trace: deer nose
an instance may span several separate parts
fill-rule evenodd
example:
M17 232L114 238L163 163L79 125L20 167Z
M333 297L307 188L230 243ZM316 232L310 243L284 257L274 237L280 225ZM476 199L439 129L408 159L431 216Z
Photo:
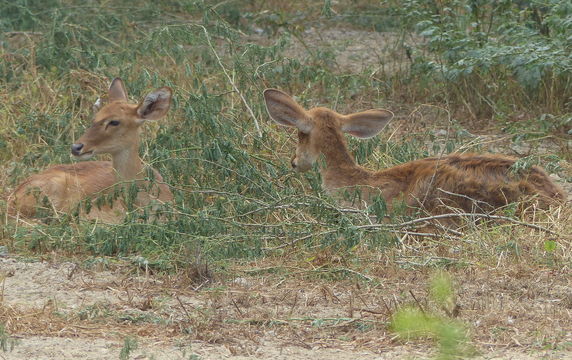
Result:
M297 166L296 157L293 157L291 160L291 165L293 169L296 169Z
M84 146L84 144L80 143L78 144L72 144L71 149L72 154L76 156L79 156L81 153L81 151Z

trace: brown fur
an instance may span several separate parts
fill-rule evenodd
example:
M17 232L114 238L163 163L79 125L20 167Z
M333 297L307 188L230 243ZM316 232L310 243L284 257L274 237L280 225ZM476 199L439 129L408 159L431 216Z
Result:
M146 176L146 168L138 157L140 127L146 119L155 119L164 116L168 109L170 100L170 89L162 88L148 95L140 105L128 104L124 85L120 79L114 79L109 91L110 103L97 112L92 125L78 141L81 146L74 154L79 157L89 157L95 154L110 153L113 161L95 161L56 165L38 174L33 175L23 181L10 196L9 202L11 212L20 214L26 217L35 217L38 208L45 204L44 198L48 198L48 206L57 212L71 213L82 200L95 198L115 191L116 185L126 189L134 180L141 189L137 195L134 206L141 207L148 205L153 201L163 203L173 201L173 195L157 171L152 169L156 183L149 189L148 181L143 180ZM89 212L82 211L81 216L87 219L95 219L108 223L120 223L125 215L126 205L118 198L111 205L93 206ZM110 124L110 121L118 121L118 125Z
M327 166L321 170L324 188L333 190L359 186L363 196L367 200L377 194L381 194L389 206L395 199L402 200L411 208L422 208L433 213L441 213L449 207L459 208L469 212L486 212L525 199L537 201L539 206L545 208L551 204L565 201L564 191L537 165L517 173L511 169L517 159L506 156L487 154L456 154L413 161L380 171L371 171L357 165L349 152L342 130L359 137L370 137L379 132L392 116L379 110L344 116L326 108L316 108L306 111L285 94L277 90L270 89L265 92L268 110L272 118L282 125L293 126L299 128L299 140L295 156L292 160L293 167L299 171L307 171L320 154L324 155Z

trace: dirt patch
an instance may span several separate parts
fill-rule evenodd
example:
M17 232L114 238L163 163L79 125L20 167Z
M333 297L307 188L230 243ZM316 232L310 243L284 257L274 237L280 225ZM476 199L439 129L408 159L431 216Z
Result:
M179 360L199 359L206 360L216 360L227 358L236 360L251 359L296 360L306 359L323 360L337 359L342 360L361 359L365 360L420 359L430 359L428 351L423 349L414 349L409 346L399 346L390 350L383 349L376 353L367 351L357 351L350 349L306 349L294 346L282 346L269 341L261 347L252 355L234 355L227 347L194 342L178 346L173 346L139 341L136 349L130 353L132 359ZM75 359L96 360L117 360L123 346L122 342L99 339L29 337L22 340L14 350L0 355L7 359L18 360L50 360L54 359L69 360ZM506 359L533 360L541 358L546 360L569 359L570 353L559 351L518 352L510 349L489 352L486 356L475 357L476 360L495 359L495 360Z
M111 302L117 299L112 289L97 286L100 281L113 281L113 273L106 271L95 273L80 271L76 274L79 265L67 262L56 264L42 262L23 262L9 258L0 258L0 270L4 279L3 303L7 306L15 306L22 309L42 308L50 303L64 310L70 310L100 302Z
M242 276L209 285L197 290L170 277L134 273L130 266L118 266L113 270L89 270L71 263L22 262L12 258L2 258L0 264L5 279L0 319L18 342L12 352L0 354L10 359L46 359L117 359L127 337L136 339L139 347L131 353L134 359L187 359L193 354L203 359L237 358L308 359L349 359L357 356L361 359L428 358L431 352L429 343L421 340L401 345L387 327L392 312L400 306L414 301L410 293L423 305L427 306L427 275L423 272L382 264L371 266L368 275L373 281L320 279L312 269L300 269L294 274L281 275L286 269L279 266L261 267L261 263L248 265ZM545 358L562 359L572 356L572 349L564 350L572 341L572 318L570 314L572 279L567 271L535 271L522 265L519 271L500 272L496 269L473 268L454 272L459 292L460 319L470 327L473 342L485 359L535 359L547 345L556 350L542 352Z
M408 60L404 45L408 43L416 43L423 40L418 37L408 37L404 39L398 33L390 32L374 32L341 27L327 28L316 26L292 35L290 44L285 50L285 57L297 59L306 64L318 63L322 66L327 64L332 70L342 73L359 73L369 68L373 73L382 72L391 74L406 68ZM247 41L268 45L273 42L266 35L249 35Z
M2 297L3 305L23 309L34 309L49 306L60 311L71 311L95 305L102 306L131 307L136 308L150 297L160 296L165 284L160 280L145 274L145 270L137 271L132 269L127 271L121 266L112 266L116 270L103 270L89 269L76 263L66 262L59 263L41 262L25 262L12 258L0 258L0 278L4 278L4 290ZM193 298L185 298L186 302L193 304ZM91 268L105 266L94 264ZM157 289L157 292L148 292L152 289Z
M179 346L171 346L157 343L139 342L136 349L131 352L131 359L182 360L195 359L216 360L223 358L242 359L305 359L328 360L332 359L349 360L357 358L366 360L383 359L398 359L408 357L415 354L404 348L377 354L366 351L356 351L340 349L306 349L294 346L284 346L274 343L271 340L260 346L252 355L233 355L232 349L219 345L210 345L202 343L191 343ZM39 360L47 359L80 359L95 360L118 359L123 346L121 342L99 339L83 339L33 337L24 339L11 353L4 353L12 360L27 360L31 358ZM422 352L418 351L416 353L422 356Z

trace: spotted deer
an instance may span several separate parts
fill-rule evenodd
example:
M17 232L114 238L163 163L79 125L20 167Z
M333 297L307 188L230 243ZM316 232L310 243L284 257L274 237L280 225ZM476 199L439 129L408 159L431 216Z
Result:
M91 161L57 165L25 179L15 190L10 197L11 211L26 217L33 217L38 215L37 209L46 206L57 212L69 213L74 211L82 200L98 198L105 194L109 195L119 190L128 189L135 183L137 190L133 206L144 207L155 201L159 203L171 202L174 198L168 186L164 183L160 174L154 169L145 167L138 154L140 131L142 125L149 120L157 120L165 116L170 106L172 90L165 86L150 93L137 105L128 103L127 91L122 80L116 77L112 82L108 91L108 103L102 107L99 99L94 106L96 113L92 124L80 138L71 147L71 153L77 159L86 160L98 154L111 154L112 161ZM94 219L107 223L121 223L127 209L126 204L119 198L98 205L92 204L91 209L80 213L83 218ZM148 173L153 173L154 182L150 183Z
M318 107L306 110L287 94L277 89L268 89L263 92L268 114L277 124L298 128L298 145L291 164L295 171L304 172L311 168L321 154L325 157L325 168L320 170L324 188L329 191L359 186L363 198L371 200L374 195L381 195L389 207L396 200L402 201L411 209L421 209L434 214L442 213L453 207L469 212L490 211L524 199L535 200L540 207L546 208L551 204L565 200L564 192L540 167L534 166L520 172L514 170L515 159L504 155L480 154L453 154L416 160L378 171L371 171L356 164L348 149L343 132L359 138L370 138L379 133L393 117L393 113L387 110L375 109L347 115L343 115L324 107Z

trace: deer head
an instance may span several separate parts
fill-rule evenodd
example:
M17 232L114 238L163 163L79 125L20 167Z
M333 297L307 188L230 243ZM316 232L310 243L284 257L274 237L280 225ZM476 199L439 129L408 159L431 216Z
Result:
M169 109L172 92L169 87L162 87L150 93L138 104L129 104L126 89L121 79L115 78L112 82L108 91L109 103L102 107L99 98L93 108L97 111L92 124L80 138L71 147L72 154L79 159L90 159L93 155L108 153L113 155L134 147L137 149L139 141L139 127L148 120L157 120L163 117Z
M393 117L393 112L381 109L370 110L347 115L343 115L329 109L321 107L306 110L301 106L290 96L280 90L272 89L264 90L264 96L267 110L271 118L280 125L297 128L299 140L295 154L291 161L292 168L299 172L307 171L312 167L320 154L331 154L347 152L345 141L342 133L347 133L362 139L372 137L379 133Z

